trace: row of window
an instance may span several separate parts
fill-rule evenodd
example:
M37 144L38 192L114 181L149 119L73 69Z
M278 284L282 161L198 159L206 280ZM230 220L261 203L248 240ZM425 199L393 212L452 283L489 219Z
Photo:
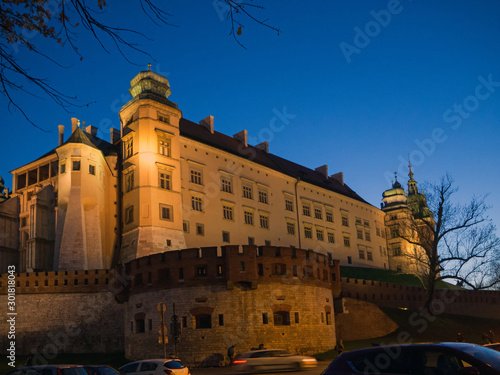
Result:
M79 160L73 160L72 163L72 170L75 171L80 171L81 169L81 161ZM88 173L92 175L95 175L96 173L96 169L95 165L91 164L89 164ZM66 173L66 162L62 162L60 165L60 173L62 174Z
M212 314L198 314L193 317L194 329L211 329L213 325L212 320ZM289 326L291 323L291 313L288 311L277 311L272 314L272 321L275 326ZM130 322L131 333L146 333L146 321L142 317ZM332 321L331 312L320 312L320 320L322 324L331 325ZM270 324L269 314L267 312L262 314L262 324L266 325ZM295 324L300 324L300 317L299 312L293 312L293 320ZM218 314L218 326L225 326L224 315L222 314ZM188 316L181 316L182 328L187 328ZM148 331L153 331L153 323L152 319L148 319Z

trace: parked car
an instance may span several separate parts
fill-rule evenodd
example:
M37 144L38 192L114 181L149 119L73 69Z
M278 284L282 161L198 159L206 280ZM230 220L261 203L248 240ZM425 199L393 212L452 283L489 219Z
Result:
M88 375L83 366L77 365L50 365L42 366L39 365L35 366L28 366L11 370L5 375Z
M84 367L88 374L89 375L122 375L123 373L110 366L106 365L85 365Z
M181 364L180 359L150 359L148 360L144 360L132 362L125 365L119 368L122 373L126 375L130 374L137 375L190 375L189 369Z
M499 351L500 351L500 343L491 343L493 344L488 344L482 345L485 347Z
M292 370L300 370L309 367L313 367L317 366L317 360L312 357L296 355L290 353L284 350L274 349L267 349L265 350L257 350L241 353L236 356L232 363L234 370L244 372L252 372L269 371L289 369Z
M436 344L419 344L380 346L346 352L340 355L323 371L322 375L372 374L429 375L500 375L500 353L479 345L463 343L438 343Z

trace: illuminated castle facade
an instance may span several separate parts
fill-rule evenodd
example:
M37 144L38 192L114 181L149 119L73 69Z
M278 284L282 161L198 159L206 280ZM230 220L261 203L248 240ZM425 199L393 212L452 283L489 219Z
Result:
M120 111L121 130L111 129L110 143L98 138L96 127L81 125L79 120L72 118L71 136L64 142L64 126L59 124L59 146L36 160L13 171L13 193L1 206L0 219L10 224L2 227L9 234L4 236L0 254L3 264L16 263L21 271L68 270L107 268L144 256L167 251L196 247L232 245L265 245L309 249L339 260L341 265L372 267L405 271L404 262L399 262L400 251L389 252L386 233L391 237L391 218L395 200L409 209L411 205L399 183L384 193L385 208L381 210L367 203L344 182L342 172L330 176L326 165L312 170L271 154L267 142L254 146L248 144L246 129L231 137L215 131L213 117L209 116L198 123L184 119L177 105L169 100L170 88L167 79L149 70L139 73L131 82L131 99Z

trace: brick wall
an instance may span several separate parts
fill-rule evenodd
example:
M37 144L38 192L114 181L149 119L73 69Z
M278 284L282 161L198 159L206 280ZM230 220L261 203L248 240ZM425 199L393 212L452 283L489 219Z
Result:
M384 282L356 279L342 278L342 296L374 303L376 305L394 308L404 308L417 309L423 306L425 299L425 292L423 288L406 286ZM500 308L500 292L496 291L449 290L441 289L435 292L433 307L440 313L457 314L478 317L498 319Z

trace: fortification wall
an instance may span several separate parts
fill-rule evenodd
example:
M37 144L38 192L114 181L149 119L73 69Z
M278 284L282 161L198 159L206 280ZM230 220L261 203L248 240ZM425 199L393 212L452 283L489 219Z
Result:
M35 362L42 364L48 359L54 358L60 353L110 352L123 351L123 323L124 307L116 302L113 273L108 270L90 270L88 271L47 272L15 274L15 295L7 293L8 274L0 274L0 306L5 306L5 312L9 301L14 301L13 310L14 315L7 316L15 320L14 331L11 330L11 324L5 319L0 320L0 331L14 333L15 338L11 339L5 334L0 337L1 347L10 348L10 341L14 341L17 355L33 355Z
M210 363L211 359L223 358L229 345L235 345L238 353L263 344L267 347L284 348L297 353L311 354L331 349L335 344L335 327L333 313L333 299L340 294L339 261L330 261L325 255L304 250L276 247L236 246L226 246L221 248L197 248L151 255L129 262L125 269L130 278L130 291L125 320L125 353L130 358L140 358L146 356L163 355L163 346L158 343L160 320L157 304L163 301L167 306L166 320L168 330L173 313L173 303L182 328L182 333L178 347L178 354L184 362L191 364ZM175 352L174 339L170 331L166 354Z
M163 356L163 345L158 343L159 330L161 319L157 307L158 302L164 302L167 307L166 317L168 332L167 355L175 352L174 341L169 324L173 315L173 303L181 325L182 331L178 345L178 356L187 364L201 364L210 362L211 358L222 358L226 355L228 346L236 345L236 353L247 351L262 344L266 347L287 349L295 353L311 354L325 351L335 347L335 325L333 321L333 303L331 290L327 288L301 285L290 285L278 283L259 284L254 290L239 284L229 291L224 285L188 287L179 289L166 289L135 294L131 296L127 304L125 319L125 353L128 358L137 359L147 357ZM288 317L289 321L276 322L274 314L279 314L279 320L283 319L283 311Z
M389 283L368 280L341 278L342 286L342 296L345 297L374 303L375 305L396 308L405 308L416 309L421 308L425 300L425 289L418 287L412 287ZM480 291L449 289L439 289L435 291L434 301L432 307L439 313L457 314L476 317L499 319L500 305L500 292L496 291Z
M337 338L345 341L354 340L361 340L385 336L395 331L399 326L385 314L378 306L373 303L357 299L349 298L342 298L343 312L335 315L335 319Z

